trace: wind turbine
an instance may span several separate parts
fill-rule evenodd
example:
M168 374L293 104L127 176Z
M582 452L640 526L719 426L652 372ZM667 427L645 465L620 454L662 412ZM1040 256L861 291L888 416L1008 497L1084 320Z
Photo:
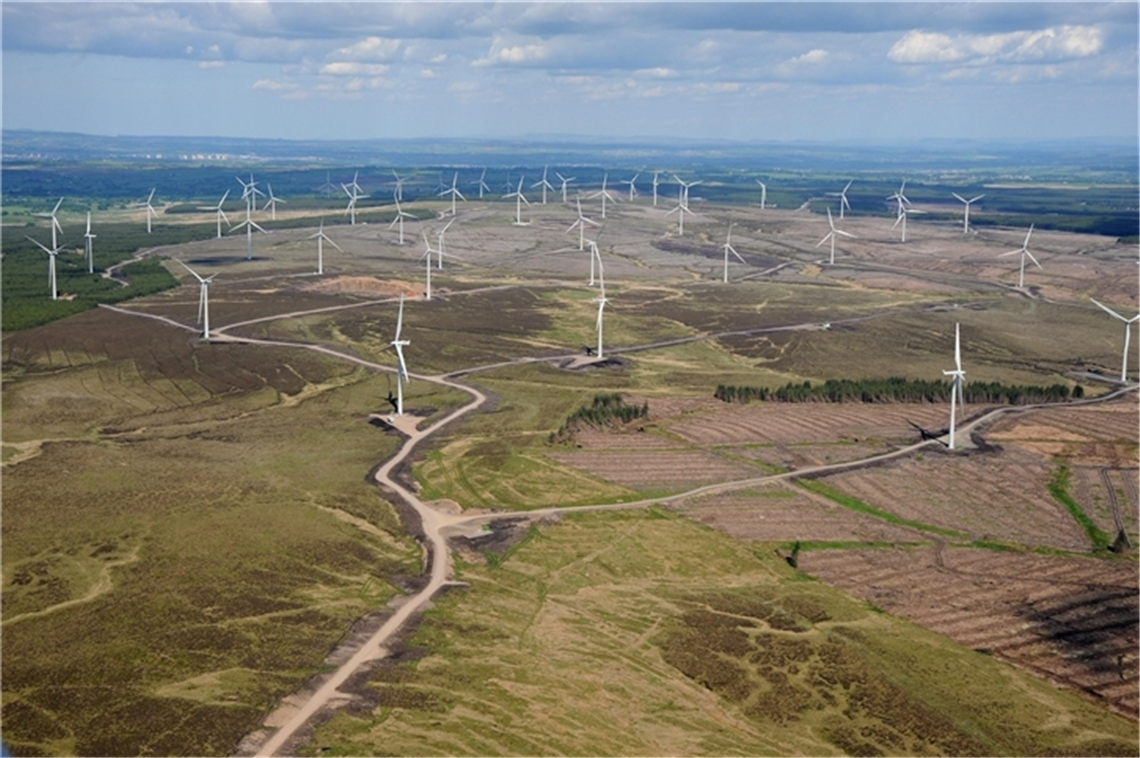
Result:
M342 188L349 198L349 201L344 213L350 215L350 225L355 225L355 219L356 203L359 198L356 193L356 188L354 185L350 190L350 186L342 184Z
M683 230L684 214L687 213L694 216L696 215L688 208L687 202L687 198L683 192L680 195L678 205L672 209L666 212L666 216L676 212L679 214L679 236L683 236Z
M846 194L854 180L850 180L842 191L838 193L832 192L824 193L828 196L837 197L840 199L840 219L844 220L844 209L851 209Z
M220 201L216 206L199 206L197 210L210 211L215 211L217 223L217 238L222 239L222 233L221 224L223 219L229 224L228 218L224 212L223 205L227 198L230 190L227 189Z
M760 209L763 210L766 208L766 184L759 180L755 180L761 189L760 202Z
M198 323L203 324L203 330L202 339L208 342L209 338L208 290L208 286L217 274L213 274L205 279L179 259L179 263L191 273L200 283L200 292L198 316Z
M52 237L52 249L58 249L57 231L62 235L62 228L58 220L56 215L65 197L61 197L50 213L36 213L32 215L37 217L50 219L50 225Z
M442 257L447 254L444 249L444 236L447 230L455 220L453 217L437 234L437 242L438 246L437 251L438 254L437 259L438 261L437 268L442 269Z
M630 180L623 180L619 183L628 184L629 186L629 201L632 202L637 194L638 194L635 185L636 180L640 175L640 171Z
M597 227L599 224L587 218L583 215L579 198L576 199L577 205L578 218L566 231L567 234L577 226L580 231L580 235L579 250L584 250L584 228L586 223Z
M724 254L724 283L728 283L728 269L729 255L730 251L741 263L747 263L731 245L731 236L732 224L730 224L726 239L726 241L723 246Z
M479 199L483 199L485 191L490 192L490 187L485 182L485 178L487 170L488 169L484 168L480 177L476 182L470 183L477 186L479 194Z
M256 196L260 195L264 196L264 193L257 189L257 184L250 173L250 182L247 183L239 177L235 177L239 183L243 186L243 190L242 199L247 200L247 206L250 206L251 210L257 210L256 205Z
M265 230L252 220L251 215L251 205L247 205L247 216L246 220L231 228L228 233L235 231L243 227L247 228L247 260L252 260L252 230L255 228L262 233L266 233Z
M450 215L454 217L456 214L456 197L463 199L466 203L466 199L457 188L457 183L458 175L456 171L453 177L453 183L450 188L447 188L438 194L438 196L451 195L451 208Z
M1021 248L1001 254L997 257L1004 257L1009 255L1020 254L1020 264L1018 289L1023 289L1024 283L1025 257L1028 257L1039 269L1042 268L1039 263L1027 249L1028 242L1034 227L1032 223Z
M276 203L280 202L284 203L285 201L275 197L273 193L271 185L267 184L268 194L268 199L266 204L263 208L263 211L267 206L271 212L271 220L276 220Z
M397 376L397 416L403 416L403 385L409 381L402 348L410 344L409 340L401 340L402 320L404 297L402 292L400 298L398 319L394 338L389 344L395 348L398 357Z
M592 242L591 244L593 253L597 259L600 290L599 296L592 301L598 303L598 311L596 323L596 328L598 336L598 341L596 354L598 359L603 358L603 316L604 308L608 301L605 295L604 280L604 273L600 256L597 251L597 246Z
M563 177L560 173L556 172L556 174L561 182L562 202L567 204L567 187L568 183L574 181L576 177Z
M688 192L690 187L700 184L703 180L698 180L688 183L687 183L682 180L674 173L674 178L681 187L680 194L683 203L688 209L689 197Z
M526 199L522 192L524 176L520 176L517 188L515 192L505 195L504 198L516 197L516 221L511 225L522 226L529 225L530 222L522 222L521 217L521 206L525 203L529 208L530 204Z
M836 234L852 238L856 236L835 228L830 208L827 211L830 229L829 233L817 244L817 248L830 240L830 265L834 265L835 243Z
M323 232L323 217L320 222L320 226L317 233L308 237L308 239L317 239L318 243L318 275L323 275L323 241L327 241L340 252L344 252L336 243Z
M1094 299L1090 298L1095 304L1108 313L1118 319L1124 322L1124 345L1122 366L1121 381L1123 383L1127 381L1127 369L1130 339L1132 324L1140 320L1140 314L1128 319Z
M964 233L969 233L969 219L970 205L974 202L986 196L983 194L967 200L956 193L951 194L965 205L964 224Z
M86 230L84 235L85 241L85 253L88 264L89 274L93 273L93 239L97 236L91 232L91 214L89 210L87 213L87 221Z
M964 412L963 384L965 373L961 367L960 346L960 324L956 323L955 338L955 370L943 370L943 374L951 377L951 405L948 446L951 450L955 449L955 424L957 412L955 400L961 400L962 411Z
M402 193L403 180L393 168L392 172L396 180L394 195L396 200L403 200Z
M541 187L542 191L542 203L543 205L547 204L547 189L554 190L554 188L547 180L548 166L544 166L544 169L542 179L531 186L530 188Z
M394 226L398 226L399 240L398 244L402 246L404 242L403 218L415 219L417 217L412 214L402 211L400 205L398 196L394 193L394 197L397 213L388 228L389 230Z
M652 184L653 190L653 203L654 207L657 207L658 201L658 192L657 190L659 182L659 177L660 171L655 171Z
M594 199L600 197L602 200L602 211L601 215L604 220L606 217L606 200L608 199L612 202L616 202L615 198L608 192L607 188L608 172L604 175L601 190L590 195L587 199Z
M147 229L148 234L152 232L152 227L151 225L152 217L157 218L157 212L152 205L152 201L156 191L156 187L152 189L145 204L138 204L138 207L146 207Z
M331 172L326 172L326 182L322 186L318 188L318 191L325 192L326 198L331 197L331 193L335 190L335 185L331 181Z
M26 237L49 255L49 285L51 293L51 298L53 301L58 299L56 268L56 257L61 250L57 247L49 249L42 244L30 237Z
M901 215L903 208L910 205L910 201L904 194L906 180L904 179L901 184L899 190L895 193L887 198L887 200L896 200L898 204L898 214Z
M595 274L596 262L600 262L600 254L599 249L595 240L590 240L589 243L591 251L590 254L590 277L589 286L594 286L596 282L595 279Z
M900 202L898 210L898 215L892 229L896 228L901 223L902 225L901 238L902 243L906 241L906 231L907 219L910 214L920 214L926 212L916 209L907 207Z
M422 232L425 244L425 253L421 256L421 260L425 260L426 279L425 300L431 300L431 256L434 251L431 247L427 235L426 230L421 230Z

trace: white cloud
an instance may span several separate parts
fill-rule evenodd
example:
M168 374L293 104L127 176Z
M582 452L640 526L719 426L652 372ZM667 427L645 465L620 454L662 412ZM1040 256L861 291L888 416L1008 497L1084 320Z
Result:
M275 91L285 91L297 89L296 83L288 81L265 79L259 79L252 85L252 89L256 90Z
M197 64L198 68L203 70L218 69L224 68L226 64L224 61L202 61Z
M655 67L653 68L634 70L634 76L649 78L669 79L676 78L680 75L675 69L664 67Z
M334 76L379 76L385 74L389 67L383 64L370 64L341 61L322 65L319 70L319 74Z
M357 60L386 60L396 53L402 44L400 40L395 40L374 36L370 36L352 45L340 48L335 52L335 57Z
M497 39L490 52L485 56L472 62L472 66L487 66L499 64L518 65L542 60L547 57L548 52L545 46L537 44L530 44L500 47Z
M828 50L818 49L813 49L806 53L790 60L789 63L793 65L804 64L816 64L821 63L827 59L829 55Z
M1103 49L1103 35L1099 27L1066 25L1035 31L1024 31L987 35L959 35L952 37L945 34L910 30L891 47L887 57L893 62L905 64L959 63L967 62L976 64L1002 63L1053 62L1087 57L1098 54Z

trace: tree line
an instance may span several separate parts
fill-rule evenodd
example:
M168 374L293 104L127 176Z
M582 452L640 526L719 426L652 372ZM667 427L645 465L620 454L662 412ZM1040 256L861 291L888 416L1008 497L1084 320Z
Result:
M600 429L616 425L627 424L637 419L647 418L649 410L647 401L640 405L626 404L621 393L602 393L594 396L590 405L581 407L574 411L557 432L551 433L549 442L554 443L569 440L573 434L584 426L589 426Z
M820 384L790 382L775 389L754 386L718 385L713 396L725 402L745 403L755 401L796 402L822 402L841 403L848 402L881 403L898 402L921 403L949 402L952 384L943 380L913 380L897 377L886 379L855 380L841 379L830 379ZM1085 397L1083 388L1080 384L1073 387L1060 383L1045 386L1029 385L1009 385L998 382L975 382L966 382L962 387L964 401L968 404L991 404L1021 405L1064 401Z

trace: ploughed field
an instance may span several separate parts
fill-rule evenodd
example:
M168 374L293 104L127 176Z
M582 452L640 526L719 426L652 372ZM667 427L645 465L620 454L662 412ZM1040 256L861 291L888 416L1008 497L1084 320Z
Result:
M1104 405L1008 413L980 432L988 446L953 455L936 445L878 464L813 477L759 483L733 492L687 498L672 506L688 516L743 540L765 543L787 557L795 546L798 568L887 610L1101 701L1134 720L1138 715L1138 589L1134 557L1109 553L1089 529L1097 529L1110 540L1122 530L1132 544L1138 543L1136 403L1129 399ZM650 416L639 430L579 433L576 450L549 455L604 479L643 490L673 491L715 480L755 478L775 472L866 457L920 440L917 427L942 431L948 409L928 404L724 403L709 399L649 398ZM1084 526L1052 491L1057 488L1073 497L1090 522ZM730 466L750 468L728 477Z

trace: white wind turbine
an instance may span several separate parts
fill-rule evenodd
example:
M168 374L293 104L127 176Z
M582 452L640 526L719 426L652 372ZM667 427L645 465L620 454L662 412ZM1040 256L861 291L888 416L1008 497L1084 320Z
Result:
M956 400L961 400L961 410L964 414L964 405L963 384L965 373L961 366L960 345L960 325L956 323L955 338L955 370L943 370L943 374L951 377L951 405L948 446L951 450L955 449L955 426L957 411Z
M251 173L249 182L247 183L239 177L235 177L242 186L243 190L242 199L246 200L247 204L250 208L251 212L257 210L256 203L256 196L260 195L264 196L264 193L257 189L257 183L253 178Z
M51 300L58 300L56 265L56 258L60 251L58 247L49 249L42 244L30 237L26 237L49 255L49 286L51 294Z
M608 192L607 188L608 172L604 174L602 186L600 190L587 197L589 199L601 198L602 202L602 211L601 216L604 220L606 217L606 202L607 198L611 202L616 202L615 198Z
M84 235L85 241L85 255L88 264L89 274L93 273L93 240L97 235L93 234L91 230L91 214L89 210L87 213L87 221L86 230Z
M1019 280L1018 289L1024 289L1024 284L1025 257L1028 257L1039 269L1042 268L1040 264L1028 250L1027 246L1034 227L1032 223L1021 248L1001 254L997 257L1004 257L1009 255L1020 254L1020 259Z
M567 203L567 184L574 181L576 177L563 177L560 173L556 172L556 175L559 179L561 183L562 203Z
M760 209L763 210L766 208L766 184L759 180L755 180L761 189L760 202Z
M198 323L203 324L203 330L202 339L208 341L210 337L208 305L208 287L216 275L216 273L206 278L202 277L180 260L179 263L191 273L200 283L200 291L198 317Z
M590 250L590 275L589 286L594 286L596 283L595 274L596 264L600 262L600 254L599 249L595 240L589 240Z
M453 224L455 220L453 217L437 234L437 268L442 270L442 260L444 256L455 257L445 252L445 234L448 228Z
M971 204L984 197L985 195L983 194L967 200L956 193L951 194L965 205L964 222L964 233L969 233L969 216Z
M897 214L901 216L902 212L905 207L910 205L910 201L904 194L906 180L904 179L901 184L899 190L895 193L887 198L887 200L893 200L897 201Z
M580 233L579 250L585 250L584 245L585 241L584 234L584 228L586 223L598 227L598 223L585 217L582 212L580 201L580 196L577 200L577 205L578 219L565 231L568 233L578 226Z
M395 348L398 360L397 371L397 404L396 415L403 416L403 387L409 380L402 348L410 344L409 340L401 340L402 320L404 297L402 292L400 298L398 319L394 338L389 344Z
M724 283L728 283L728 271L729 255L730 251L741 263L747 264L731 244L731 236L732 224L730 224L725 243L722 247L724 251Z
M597 257L598 276L600 288L599 296L592 301L598 303L598 310L596 324L598 339L596 354L600 360L603 356L603 314L605 305L609 302L605 295L604 278L604 273L600 256L597 251L597 246L593 242L591 243L593 254Z
M224 212L223 205L227 198L230 190L227 189L220 201L216 206L199 206L197 210L210 211L215 211L217 224L217 239L222 239L222 230L221 226L223 218L229 225L228 218Z
M531 188L541 187L542 193L542 203L543 205L547 204L547 189L554 191L554 187L547 181L548 166L544 166L543 176L541 180L531 185Z
M687 183L682 180L674 173L674 179L681 186L680 195L683 203L688 210L689 198L689 188L702 183L702 179Z
M669 215L675 212L679 213L679 226L678 235L683 236L684 213L688 213L692 216L696 216L689 208L687 204L687 198L683 192L680 195L678 205L665 213Z
M251 219L251 204L247 204L247 216L245 220L239 224L230 228L227 233L231 233L245 227L247 231L247 260L252 260L252 232L254 228L263 233L267 232L255 222Z
M152 218L157 218L157 212L152 205L152 201L156 191L156 187L152 189L145 204L147 223L147 230L148 234L152 232L152 225L151 227Z
M274 196L271 185L267 184L268 194L268 199L265 206L263 206L263 210L267 207L271 212L271 220L276 220L276 203L280 202L284 203L285 201Z
M350 225L355 225L355 221L356 203L359 197L356 193L356 189L357 188L342 184L342 188L348 197L349 201L343 214L350 215Z
M322 192L326 195L326 198L331 197L332 192L335 191L335 186L331 181L331 172L326 172L326 182L316 190Z
M1094 299L1090 298L1095 304L1114 317L1124 322L1124 343L1121 378L1121 383L1127 382L1127 369L1129 352L1130 336L1132 324L1140 320L1140 314L1128 319L1101 303Z
M456 197L463 199L466 203L466 199L457 188L458 175L456 171L453 177L453 182L450 188L446 188L436 196L450 195L451 199L451 206L450 215L454 217L456 214Z
M906 235L907 219L909 215L925 213L924 211L908 207L900 203L898 210L898 215L892 229L897 228L901 222L902 227L901 234L901 241L906 242Z
M834 224L832 215L829 207L827 210L830 230L828 234L817 244L817 248L830 240L830 265L834 265L835 245L835 241L836 235L842 235L851 238L855 238L855 236L844 231L836 229Z
M832 197L838 197L840 200L840 220L844 219L844 209L851 209L846 194L854 180L850 180L841 192L827 192L826 195Z
M522 191L524 176L520 176L517 188L514 192L503 196L506 200L512 197L516 197L516 221L511 225L522 226L529 225L530 222L523 222L521 218L521 208L524 203L529 207L530 203L526 199Z
M652 184L653 192L653 206L657 208L658 202L658 191L659 179L660 171L655 171Z
M323 217L320 222L320 226L318 232L308 237L308 239L316 239L318 242L318 275L323 275L323 242L327 241L340 252L344 252L335 242L324 233L323 228Z
M58 248L57 230L62 235L62 228L56 215L65 197L61 197L50 213L38 213L32 214L37 217L49 219L52 238L52 249Z
M402 211L399 201L399 197L394 192L394 199L397 211L396 215L388 227L389 231L394 226L398 226L399 240L398 244L402 246L404 243L404 235L403 222L404 218L413 219L417 218L412 214Z
M483 199L485 191L490 193L490 187L485 182L485 177L487 172L487 168L484 168L480 177L476 182L471 182L471 184L477 186L479 194L479 199Z
M634 197L638 194L635 185L636 180L640 175L639 171L631 180L622 180L620 183L629 185L629 201L633 203Z
M396 181L394 191L395 200L403 200L402 194L403 180L393 168L392 172Z
M420 260L425 260L426 284L425 297L426 301L431 299L431 272L432 264L431 256L434 251L431 247L428 239L426 230L421 230L425 244L425 251Z

